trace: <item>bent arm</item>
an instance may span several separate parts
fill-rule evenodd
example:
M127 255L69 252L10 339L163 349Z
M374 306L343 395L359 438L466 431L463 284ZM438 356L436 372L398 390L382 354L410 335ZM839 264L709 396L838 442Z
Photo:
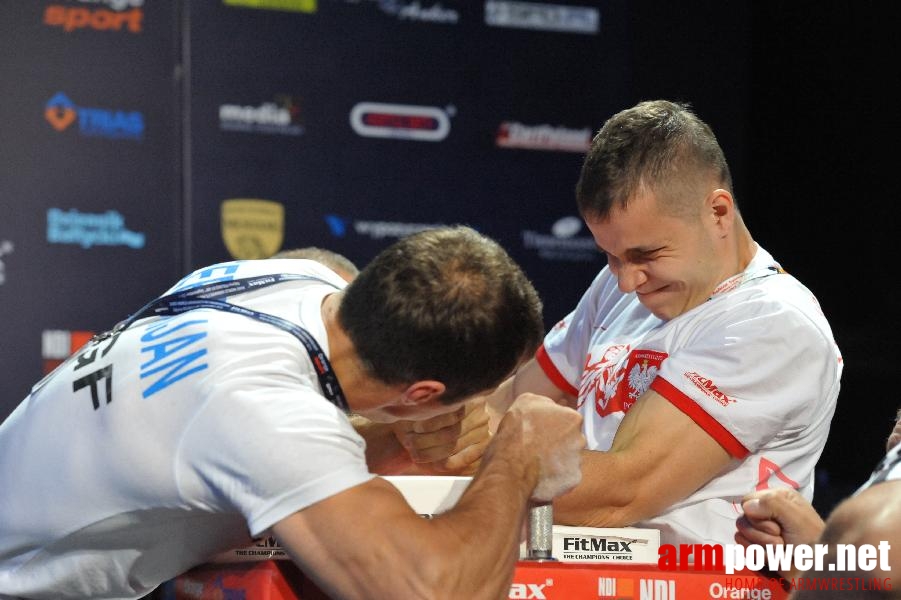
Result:
M429 520L416 515L393 485L377 478L318 502L278 522L272 531L298 565L332 597L346 599L369 598L506 598L511 581L529 498L543 490L547 500L573 487L579 482L579 450L585 446L578 414L554 405L548 400L534 397L519 401L505 417L481 463L479 471L453 510Z
M581 484L569 493L557 499L554 504L555 521L560 524L597 527L622 527L658 515L700 488L728 466L731 456L706 432L689 417L656 392L648 390L632 407L620 425L609 451L584 451L582 459L583 476Z
M605 452L585 450L582 457L582 480L580 485L554 502L554 522L565 525L601 527L623 527L659 514L697 490L728 466L731 456L706 432L688 416L655 391L649 389L632 407L620 425L610 450ZM557 387L536 360L532 359L488 398L487 403L494 423L520 394L528 392L544 395L563 405L576 407L576 399Z

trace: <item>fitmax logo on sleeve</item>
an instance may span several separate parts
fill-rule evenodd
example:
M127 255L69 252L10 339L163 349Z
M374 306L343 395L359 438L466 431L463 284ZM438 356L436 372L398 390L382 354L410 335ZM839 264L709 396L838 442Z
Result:
M45 108L44 116L48 123L57 131L61 132L68 129L77 122L78 131L83 136L133 140L138 141L143 138L144 130L144 119L142 113L135 111L112 110L108 109L76 106L64 93L59 92L50 99Z

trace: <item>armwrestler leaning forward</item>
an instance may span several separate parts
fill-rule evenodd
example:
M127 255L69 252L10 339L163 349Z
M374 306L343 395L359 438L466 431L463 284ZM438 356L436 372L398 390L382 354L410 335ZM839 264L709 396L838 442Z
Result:
M455 508L429 521L416 515L393 486L372 474L366 459L366 445L345 414L352 412L377 423L434 418L460 409L467 397L492 391L534 348L543 333L539 298L522 272L497 244L466 227L431 230L400 240L377 256L349 285L333 271L309 260L236 261L197 270L105 335L99 336L37 386L0 428L0 598L137 598L214 554L249 543L251 537L272 533L295 561L324 591L336 598L501 598L507 596L529 501L547 501L572 488L580 480L581 416L542 397L527 393L513 402L488 446L473 480ZM355 543L342 543L351 532Z
M797 488L805 498L812 498L815 466L825 444L837 398L843 363L828 323L812 292L789 274L752 237L738 209L726 160L712 130L685 105L661 100L642 102L611 117L598 132L584 161L576 192L577 207L607 262L572 312L550 330L535 356L488 398L488 407L498 416L524 392L541 394L581 412L589 449L583 452L581 485L554 501L555 523L600 527L636 526L660 529L662 544L731 544L743 496L757 488Z

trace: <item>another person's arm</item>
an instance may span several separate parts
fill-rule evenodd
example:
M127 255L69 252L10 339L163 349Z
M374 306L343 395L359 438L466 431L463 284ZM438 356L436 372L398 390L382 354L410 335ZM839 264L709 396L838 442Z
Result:
M754 544L765 545L800 544L812 544L820 537L824 528L824 521L809 502L796 490L788 488L758 490L745 496L742 501L743 515L737 519L736 541L746 546Z
M480 469L455 508L430 520L417 516L392 485L378 478L347 490L291 515L274 525L273 533L299 566L334 598L506 598L509 589L529 500L547 501L577 484L580 476L579 459L585 438L581 435L581 417L575 412L556 406L545 398L528 395L517 400L505 416L481 463Z

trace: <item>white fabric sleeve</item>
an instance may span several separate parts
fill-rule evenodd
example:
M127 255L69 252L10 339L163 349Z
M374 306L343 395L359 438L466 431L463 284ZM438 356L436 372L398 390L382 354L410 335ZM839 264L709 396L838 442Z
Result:
M555 325L546 335L536 354L537 361L551 381L562 391L573 396L577 396L579 386L601 302L601 298L609 294L611 284L615 289L616 283L605 265L581 298L574 310Z
M248 384L238 386L208 402L189 428L180 446L177 463L179 488L186 500L208 503L221 510L241 512L246 518L251 536L257 536L292 513L374 477L367 469L365 458L365 443L340 411L317 393L308 388L270 382L268 386Z
M777 435L791 434L823 418L831 383L835 380L834 345L802 312L790 304L760 298L750 298L701 320L680 346L663 362L660 372L651 387L691 417L735 457L741 458L758 449Z

